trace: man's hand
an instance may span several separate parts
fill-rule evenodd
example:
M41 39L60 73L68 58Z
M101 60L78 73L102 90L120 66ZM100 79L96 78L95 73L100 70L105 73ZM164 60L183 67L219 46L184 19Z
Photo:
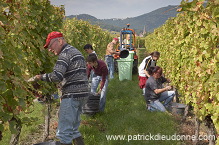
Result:
M97 94L99 94L97 95L101 94L101 90L102 91L100 88Z
M170 83L171 81L168 77L167 79L167 83Z
M171 90L173 88L171 86L167 86L165 87L167 91Z
M32 82L36 81L41 80L41 75L37 75L33 77L26 81L28 82Z
M35 78L36 82L38 80L41 80L42 76L40 75L36 75Z
M120 55L120 52L118 51L113 51L113 54Z

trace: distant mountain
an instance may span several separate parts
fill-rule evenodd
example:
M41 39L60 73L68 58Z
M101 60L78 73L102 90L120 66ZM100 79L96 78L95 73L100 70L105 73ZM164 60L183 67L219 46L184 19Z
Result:
M138 33L143 32L144 26L147 32L151 32L156 28L164 24L166 20L170 18L170 17L174 17L176 16L178 12L175 10L177 10L177 6L173 6L169 5L170 6L160 8L151 12L135 17L128 18L122 19L112 18L114 19L98 19L90 15L86 14L75 15L67 16L67 18L72 18L76 17L77 19L81 19L87 21L88 21L93 24L100 25L101 28L106 29L113 31L119 31L129 23L131 28L136 29L134 30Z
M121 27L120 26L116 26L113 24L108 24L104 21L108 19L102 20L104 19L98 19L95 17L88 14L81 14L79 15L71 15L66 17L69 18L76 18L80 20L89 21L91 24L98 25L102 28L105 29L112 31L120 31L121 29ZM111 20L110 18L109 20Z

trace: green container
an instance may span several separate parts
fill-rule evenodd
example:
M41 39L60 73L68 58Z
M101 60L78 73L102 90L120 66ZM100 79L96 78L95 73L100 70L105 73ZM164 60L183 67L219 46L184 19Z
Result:
M126 59L128 58L122 59L122 58L118 60L117 59L118 64L119 80L121 81L126 79L128 80L132 80L132 71L133 63L134 59Z
M134 53L136 52L132 51L129 51L129 55L124 59L133 59L134 57Z

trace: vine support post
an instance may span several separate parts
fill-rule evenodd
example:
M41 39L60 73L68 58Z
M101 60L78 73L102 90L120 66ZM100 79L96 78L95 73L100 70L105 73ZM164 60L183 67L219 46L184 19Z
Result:
M173 91L175 91L175 95L173 99L173 102L179 103L180 101L179 100L179 96L180 96L178 92L177 88L174 87Z
M209 145L215 145L216 139L216 131L215 127L211 118L211 115L207 115L205 118L205 126L207 126L207 136L209 141Z
M15 127L16 133L12 134L11 137L10 141L10 145L17 145L18 144L21 131L22 127L22 123L20 119L21 118L17 118L13 117L11 120L11 121L15 121L16 123Z
M47 95L45 99L46 99L45 102L45 111L46 109L45 114L45 126L44 130L43 141L46 141L47 137L48 138L50 131L49 133L50 127L50 123L51 113L50 115L51 109L51 96Z
M189 110L189 105L186 105L182 119L182 121L186 121L186 117L188 116Z
M197 116L195 116L195 140L193 140L193 144L196 145L197 145L199 137L200 125L201 121L199 120Z

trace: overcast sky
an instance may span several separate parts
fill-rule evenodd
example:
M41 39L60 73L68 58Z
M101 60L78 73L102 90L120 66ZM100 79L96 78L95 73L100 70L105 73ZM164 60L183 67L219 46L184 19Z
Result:
M52 5L63 5L65 6L66 16L72 15L83 14L89 14L99 19L120 18L135 17L143 14L148 13L159 8L164 7L170 5L180 5L181 0L50 0Z

